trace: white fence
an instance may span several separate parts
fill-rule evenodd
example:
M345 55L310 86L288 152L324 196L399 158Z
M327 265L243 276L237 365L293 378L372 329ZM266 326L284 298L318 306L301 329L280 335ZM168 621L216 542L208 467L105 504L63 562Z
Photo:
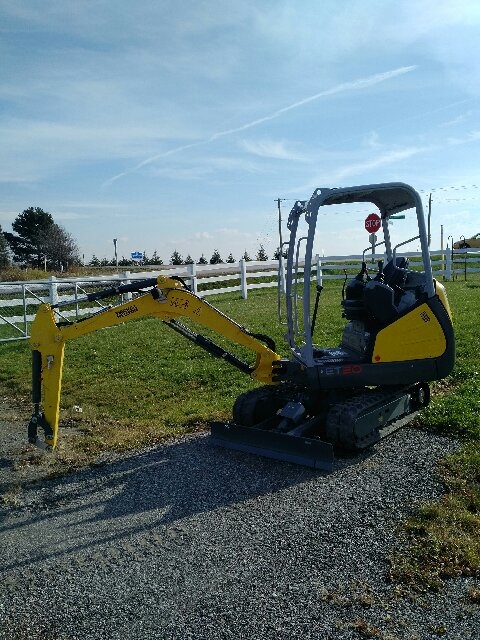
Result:
M89 306L81 302L87 292L163 275L175 275L184 279L194 293L202 297L206 296L236 292L246 299L250 290L275 287L285 290L283 260L280 266L280 282L278 278L278 261L264 262L242 260L236 264L167 266L146 271L127 272L108 276L104 275L78 278L57 278L53 276L47 279L27 282L0 282L0 342L29 338L28 325L33 320L38 306L45 302L53 305L62 304L62 308L57 311L59 319L79 318L84 315L95 313L105 307L99 302ZM462 251L452 252L448 250L431 252L434 277L450 280L460 276L466 278L467 274L480 272L480 252ZM345 271L350 275L357 274L363 255L316 257L310 278L321 284L324 280L345 279ZM409 258L410 268L422 270L421 253L411 252L401 254ZM375 261L383 259L383 255L368 255L364 258L371 264L372 271L376 269ZM64 308L66 302L70 308Z
M466 277L467 274L480 273L480 251L462 250L452 251L448 248L444 250L431 251L433 276L448 281L456 279L460 276ZM322 279L341 279L345 277L343 270L350 272L352 268L352 261L357 263L362 260L363 256L354 255L350 256L333 256L318 258L317 268ZM422 254L418 252L403 252L399 255L409 258L409 269L423 270ZM369 263L374 263L379 260L384 260L385 256L366 254L364 259ZM343 274L337 274L340 269Z
M249 291L261 288L278 286L278 262L242 261L234 264L202 265L191 264L174 267L170 266L154 267L147 271L124 272L112 275L103 275L73 278L52 276L44 280L8 282L0 282L0 342L29 338L28 325L33 321L38 306L43 303L62 306L56 312L59 320L77 318L97 312L106 307L98 300L86 306L84 300L86 294L93 291L155 277L159 275L177 276L183 279L193 292L201 297L232 292L238 292L245 300ZM133 294L123 294L123 299L130 299Z

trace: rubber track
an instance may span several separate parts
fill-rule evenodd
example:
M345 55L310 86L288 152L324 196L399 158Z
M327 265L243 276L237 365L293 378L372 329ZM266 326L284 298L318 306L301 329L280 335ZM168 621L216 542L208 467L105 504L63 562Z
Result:
M359 395L336 405L331 409L327 417L325 434L328 440L332 443L351 450L359 450L364 449L380 440L380 436L379 429L376 427L362 438L358 438L355 433L355 422L362 414L382 405L384 402L392 399L392 394L388 392L375 391L373 392Z

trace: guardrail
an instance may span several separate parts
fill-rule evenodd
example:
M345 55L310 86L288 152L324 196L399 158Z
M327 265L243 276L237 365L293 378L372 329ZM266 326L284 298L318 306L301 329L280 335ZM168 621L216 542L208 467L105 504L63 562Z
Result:
M53 276L44 280L9 282L0 283L0 342L29 338L29 323L33 321L38 306L44 302L54 305L69 302L72 308L57 310L59 319L79 318L99 311L106 307L97 301L94 306L81 301L86 293L100 289L160 275L174 275L185 279L193 292L202 297L233 292L238 292L245 300L250 290L275 287L285 291L284 272L284 260L280 265L280 280L278 261L241 261L235 264L166 266L161 268L153 267L147 271L126 272L113 275L72 278L57 278ZM461 276L466 278L467 274L480 272L480 253L469 250L447 250L431 251L433 274L438 279L451 280ZM358 272L360 262L364 259L376 269L375 261L384 259L383 255L368 255L316 257L310 278L321 284L326 280L345 280L345 273L352 276ZM408 252L401 255L409 258L411 269L422 270L423 265L420 252ZM126 300L133 294L124 294Z

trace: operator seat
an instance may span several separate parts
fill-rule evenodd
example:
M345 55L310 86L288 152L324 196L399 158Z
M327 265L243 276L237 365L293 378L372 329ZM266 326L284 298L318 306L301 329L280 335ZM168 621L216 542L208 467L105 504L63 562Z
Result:
M375 320L381 324L386 324L391 321L394 317L398 315L398 309L395 303L395 293L392 287L380 281L371 280L365 284L364 295L364 302L367 313L372 316Z
M408 274L408 259L403 257L399 257L394 260L390 260L385 266L383 270L384 282L392 287L404 287Z

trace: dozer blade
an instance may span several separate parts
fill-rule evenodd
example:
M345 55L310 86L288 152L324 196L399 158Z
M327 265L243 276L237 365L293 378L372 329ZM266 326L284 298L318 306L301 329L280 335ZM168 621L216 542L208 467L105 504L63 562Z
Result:
M211 422L211 440L214 444L231 449L297 464L327 471L332 471L334 458L333 447L330 443L315 439L251 427L244 427L231 422Z

